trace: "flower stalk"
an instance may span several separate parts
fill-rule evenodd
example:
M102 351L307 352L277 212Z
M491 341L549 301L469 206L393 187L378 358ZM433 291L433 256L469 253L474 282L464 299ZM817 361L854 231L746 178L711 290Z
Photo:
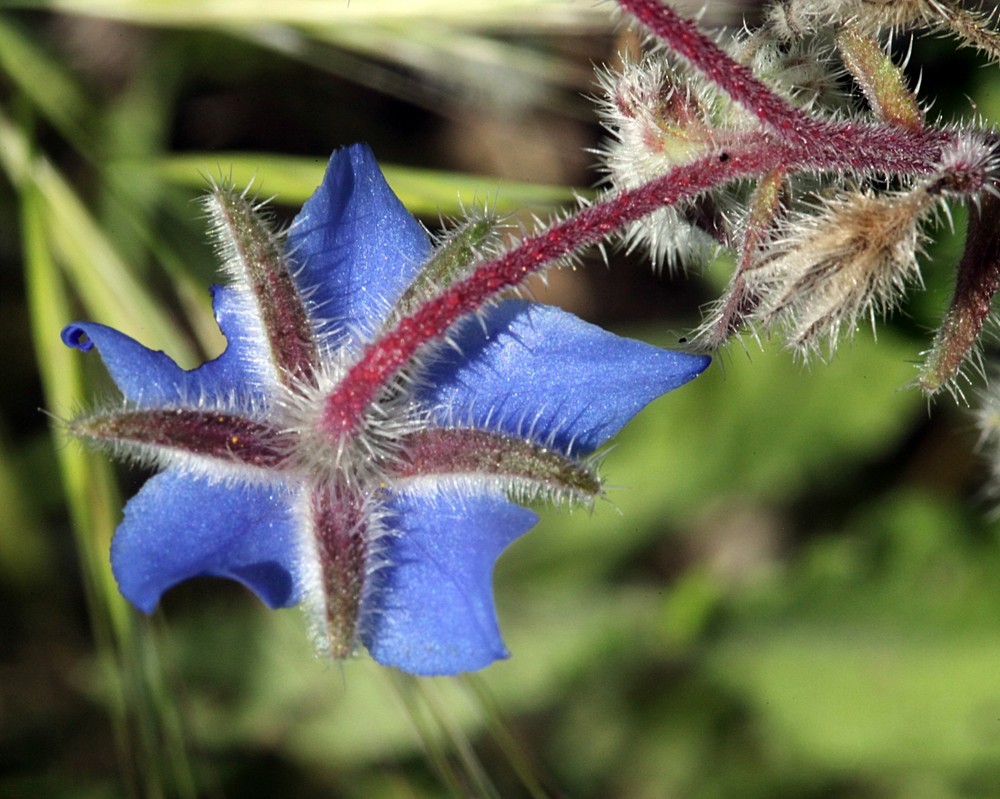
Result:
M323 423L328 435L335 440L351 434L380 389L427 345L440 339L456 321L484 306L502 292L521 284L525 279L589 245L597 244L632 222L637 221L656 210L741 179L761 176L781 167L790 171L802 169L824 172L856 171L915 176L933 171L940 159L942 149L954 136L945 131L912 131L829 123L830 143L827 147L784 141L760 130L734 137L722 150L679 166L635 189L623 190L528 238L505 254L480 264L472 275L450 286L394 326L367 348L325 401ZM849 136L853 146L844 150L833 143Z

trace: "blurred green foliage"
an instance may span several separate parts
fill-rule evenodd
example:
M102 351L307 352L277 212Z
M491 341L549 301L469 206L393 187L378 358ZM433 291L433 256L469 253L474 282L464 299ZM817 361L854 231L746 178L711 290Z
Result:
M945 404L931 410L905 384L947 295L960 239L949 235L928 257L927 287L897 323L856 339L832 364L803 368L769 346L733 349L695 383L651 406L623 433L605 461L609 497L593 513L545 511L543 524L504 555L497 572L498 606L513 659L463 679L414 680L359 660L336 666L314 658L297 612L267 612L237 587L210 581L180 586L149 621L119 599L106 561L122 501L143 479L63 439L57 420L110 389L98 367L59 344L59 328L76 317L110 323L191 367L221 347L207 304L214 264L194 200L207 173L254 181L284 219L312 191L331 149L359 138L372 142L396 191L430 226L476 202L546 215L592 181L584 149L599 140L587 103L589 64L614 55L608 9L572 2L396 0L278 2L39 1L6 3L0 18L0 247L4 382L0 421L0 795L5 797L226 796L989 797L1000 784L1000 540L983 494L968 417ZM561 302L625 333L669 346L723 277L723 263L703 281L668 281L617 255L610 266L556 274L540 299ZM996 79L936 43L916 52L950 75L969 72L981 111L995 115Z

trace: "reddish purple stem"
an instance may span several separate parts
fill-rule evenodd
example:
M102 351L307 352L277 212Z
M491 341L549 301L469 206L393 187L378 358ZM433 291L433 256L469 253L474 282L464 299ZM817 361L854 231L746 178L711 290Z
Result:
M843 122L826 122L821 125L824 137L806 144L791 142L757 131L733 139L725 149L682 166L634 190L623 191L522 242L518 247L481 265L470 277L458 282L402 320L368 348L325 401L323 424L330 437L339 441L357 426L367 406L374 400L381 388L427 344L440 339L458 319L479 309L504 289L519 285L529 275L583 247L606 239L608 235L660 208L742 178L761 175L781 166L791 172L798 170L918 175L934 169L949 133L931 130L921 132Z
M825 123L790 105L757 79L749 68L735 61L699 30L693 22L682 17L673 9L659 0L617 0L618 4L637 18L671 49L724 91L736 102L756 116L760 121L785 137L804 144L822 134Z

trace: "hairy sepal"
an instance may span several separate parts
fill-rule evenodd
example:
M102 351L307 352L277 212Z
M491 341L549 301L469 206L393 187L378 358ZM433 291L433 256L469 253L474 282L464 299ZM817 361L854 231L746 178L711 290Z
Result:
M915 97L908 89L903 71L895 65L874 36L865 34L855 26L847 25L837 35L837 45L845 64L863 92L873 110L882 120L914 130L920 130L924 123L923 114Z
M660 54L650 54L635 62L625 59L620 71L598 71L598 81L605 95L598 99L598 112L604 126L613 137L599 150L608 181L614 189L633 188L680 165L689 163L719 147L726 137L728 128L739 128L742 112L725 97L700 80L697 74L682 70L669 62ZM645 249L656 268L703 264L715 252L721 220L718 210L727 204L719 191L708 197L688 201L673 207L663 207L627 227L622 238L627 251Z
M500 491L517 500L529 501L540 500L589 505L602 493L602 484L596 472L595 459L575 459L533 441L480 430L455 428L423 430L406 437L403 447L404 454L392 471L399 488L405 490L407 481L428 485L428 481L468 487L480 492L485 488Z
M234 282L234 287L252 299L276 377L285 387L313 384L319 363L319 349L316 336L304 301L296 285L283 242L272 229L262 203L257 203L246 191L239 191L225 183L215 185L203 203L210 221L212 234L225 271Z
M334 484L313 484L302 496L299 510L302 520L303 539L301 543L302 560L300 567L304 588L304 604L310 631L318 652L339 660L349 657L356 650L362 609L367 595L371 570L376 567L373 555L377 540L384 533L379 505L374 499Z
M425 302L454 283L468 276L480 261L499 254L500 236L503 226L501 221L487 213L471 218L446 235L440 242L433 253L401 296L388 316L384 328L388 328L417 309Z
M924 185L897 194L875 195L863 190L826 199L817 214L792 216L783 226L785 233L756 268L745 274L751 292L760 299L752 315L767 329L782 329L789 347L804 357L827 349L831 355L842 333L852 334L861 319L874 323L875 315L884 315L893 309L910 285L921 285L918 257L923 241L921 222L926 212L934 206L935 199Z
M945 388L960 399L962 393L957 381L964 364L976 361L976 346L984 326L991 312L993 298L1000 287L1000 237L996 234L1000 221L1000 199L988 192L983 197L978 208L971 208L965 250L959 266L953 298L931 348L928 352L916 382L918 387L927 395L932 395Z
M776 221L783 208L782 197L787 181L787 172L782 168L778 168L762 177L750 198L748 212L745 219L738 264L724 295L713 307L706 320L694 337L695 349L712 353L745 327L759 304L760 299L747 276L759 264L764 246L775 232Z
M282 471L290 466L294 444L287 435L267 423L231 410L192 409L179 407L150 409L126 407L115 411L99 412L81 416L68 423L68 430L73 435L87 440L119 456L133 459L141 463L163 467L177 465L215 478L246 479L256 482L275 478L269 473Z

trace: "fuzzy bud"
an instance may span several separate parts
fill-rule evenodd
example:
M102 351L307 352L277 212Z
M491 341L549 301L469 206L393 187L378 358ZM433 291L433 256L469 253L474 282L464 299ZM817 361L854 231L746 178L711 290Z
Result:
M923 114L914 95L909 90L902 70L896 65L874 37L865 34L853 26L847 26L837 35L837 45L845 65L860 87L873 111L883 120L913 130L920 130L924 123Z
M874 320L876 313L885 314L895 306L909 285L921 282L917 259L922 237L920 222L926 210L933 205L933 199L924 186L888 196L859 192L828 200L816 215L794 217L783 226L787 234L775 244L767 257L744 274L750 290L761 299L753 316L767 328L783 328L790 346L805 355L820 349L824 341L832 352L842 331L853 331L861 317Z
M993 297L1000 287L1000 240L996 233L1000 218L1000 200L992 194L986 194L977 213L975 209L971 211L965 251L959 265L955 290L951 304L917 378L917 384L928 396L946 387L955 395L962 396L956 381L964 364L977 359L976 344L991 310Z
M599 73L598 78L605 95L598 108L604 125L613 135L613 140L605 145L602 154L610 182L615 189L634 188L678 166L691 162L716 148L720 120L726 113L727 101L712 90L696 91L691 88L700 84L694 76L684 74L661 57L650 55L635 63L626 61L619 73L609 71ZM704 260L716 245L711 236L687 219L700 216L692 203L684 206L662 208L629 227L625 237L629 251L639 246L648 249L655 264L672 268L681 260Z
M847 25L872 36L887 31L896 31L919 28L947 31L959 39L963 45L976 48L995 62L1000 60L1000 36L991 28L992 14L969 8L958 2L942 2L938 0L787 0L772 5L768 12L767 27L786 40L791 41L813 34L825 26Z

